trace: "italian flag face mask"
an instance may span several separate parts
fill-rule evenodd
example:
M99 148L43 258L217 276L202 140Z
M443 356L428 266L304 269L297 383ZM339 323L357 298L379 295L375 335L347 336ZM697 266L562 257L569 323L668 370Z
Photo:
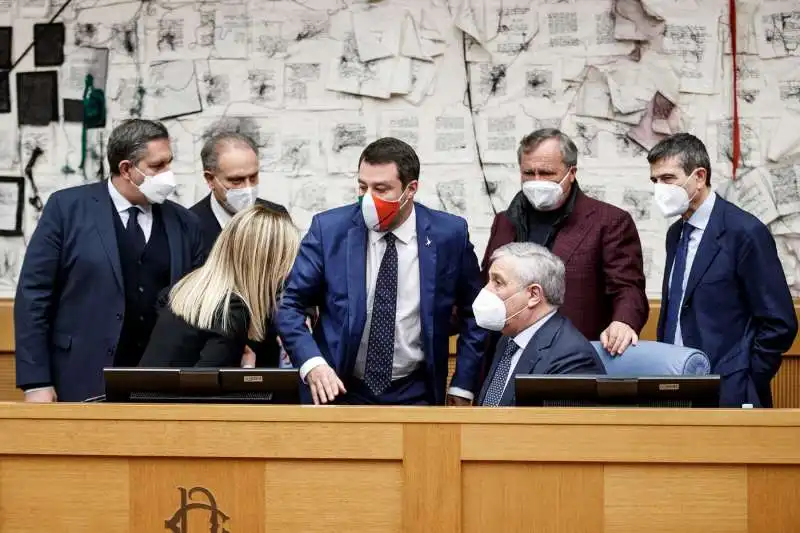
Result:
M366 226L373 231L382 232L388 231L406 202L404 198L405 194L408 189L406 188L403 192L398 200L392 201L382 199L369 192L363 195L359 195L358 200Z

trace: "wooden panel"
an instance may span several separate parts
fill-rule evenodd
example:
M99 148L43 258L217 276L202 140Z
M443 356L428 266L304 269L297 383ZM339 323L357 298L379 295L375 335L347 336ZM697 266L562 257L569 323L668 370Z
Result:
M0 299L0 353L13 353L15 349L14 337L13 304L13 299Z
M474 463L465 463L463 467L462 501L464 533L482 533L500 530L504 533L582 533L603 531L603 465L585 464Z
M747 529L748 496L746 467L724 466L636 465L605 465L605 533L639 533L645 531L649 533L745 533Z
M462 457L466 460L491 461L570 461L577 456L586 461L655 463L662 462L703 463L794 463L800 461L800 428L734 427L693 427L660 425L605 427L593 425L571 426L554 426L530 425L524 426L467 424L462 427ZM767 442L771 443L768 450L753 443ZM747 410L758 417L758 412Z
M356 461L346 462L316 461L297 462L293 461L268 461L266 465L266 531L273 532L329 533L334 532L363 533L381 532L392 533L401 531L402 509L402 471L400 462L384 462ZM256 499L248 498L249 505L258 505Z
M800 408L800 357L784 357L779 372L772 381L773 403L776 407L785 408Z
M800 522L800 466L781 467L777 466L749 466L748 471L748 508L749 530L754 533L797 533Z
M19 401L23 399L23 395L21 391L16 388L15 363L13 354L6 354L0 353L0 401Z
M245 458L268 457L291 458L340 458L400 459L402 455L402 437L400 425L385 424L371 427L369 440L362 438L369 425L335 424L321 424L237 422L222 421L212 424L190 421L166 422L116 421L112 424L98 420L50 421L20 419L3 421L4 435L25 435L24 439L0 439L0 453L25 453L29 448L31 440L37 442L40 453L54 453L68 445L72 453L78 455L172 456L176 453L176 443L180 443L180 455L196 457L232 457ZM53 439L52 435L59 435L59 439ZM304 435L302 439L295 438L300 434Z
M460 426L456 425L418 425L406 425L404 432L404 510L403 531L410 533L426 533L432 531L439 533L459 533L461 529L461 490Z
M145 459L132 459L130 465L130 506L131 532L165 531L165 522L170 522L173 527L172 531L209 531L210 520L216 520L220 527L217 531L244 531L255 533L264 533L264 461L171 459L149 458Z
M128 463L126 459L72 458L68 460L58 457L2 457L0 461L0 533L39 533L43 532L76 533L107 531L117 533L140 531L129 529L129 502ZM163 531L162 522L149 531ZM54 440L58 435L51 435Z

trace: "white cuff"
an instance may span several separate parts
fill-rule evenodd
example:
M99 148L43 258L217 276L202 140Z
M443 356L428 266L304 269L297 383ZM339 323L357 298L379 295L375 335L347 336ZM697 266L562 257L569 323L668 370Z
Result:
M309 372L316 367L323 364L327 364L326 360L320 356L315 356L306 361L300 368L299 371L300 377L304 384L306 383L306 377Z
M448 394L452 396L457 396L471 401L474 400L474 394L471 392L460 388L451 386L448 391Z
M28 395L27 394L39 391L48 390L54 391L54 387L52 386L47 386L45 387L40 387L29 389L24 391L24 394Z

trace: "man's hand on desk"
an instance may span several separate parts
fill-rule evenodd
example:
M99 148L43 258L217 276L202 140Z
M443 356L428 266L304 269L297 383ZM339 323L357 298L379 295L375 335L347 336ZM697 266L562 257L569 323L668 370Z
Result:
M55 402L57 398L54 387L45 387L30 390L25 392L24 397L25 402L34 403L50 403Z
M612 356L621 355L631 344L635 346L638 342L638 336L630 326L620 321L614 321L600 334L600 340L603 346Z
M449 394L448 394L446 398L446 406L462 407L471 406L472 404L472 400Z
M306 377L306 381L311 391L313 401L315 405L324 404L332 401L339 395L347 392L342 382L333 369L328 364L319 364L309 371Z

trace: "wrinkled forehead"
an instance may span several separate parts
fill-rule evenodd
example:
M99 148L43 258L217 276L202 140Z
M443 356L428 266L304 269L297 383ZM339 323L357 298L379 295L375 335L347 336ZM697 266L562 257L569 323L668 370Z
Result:
M548 170L553 171L565 169L562 155L560 145L557 139L547 139L539 144L534 148L522 153L520 160L520 166L522 171L537 170Z
M510 255L502 255L492 262L489 272L490 279L508 284L509 283L516 283L519 277L517 274L516 266L514 257Z

